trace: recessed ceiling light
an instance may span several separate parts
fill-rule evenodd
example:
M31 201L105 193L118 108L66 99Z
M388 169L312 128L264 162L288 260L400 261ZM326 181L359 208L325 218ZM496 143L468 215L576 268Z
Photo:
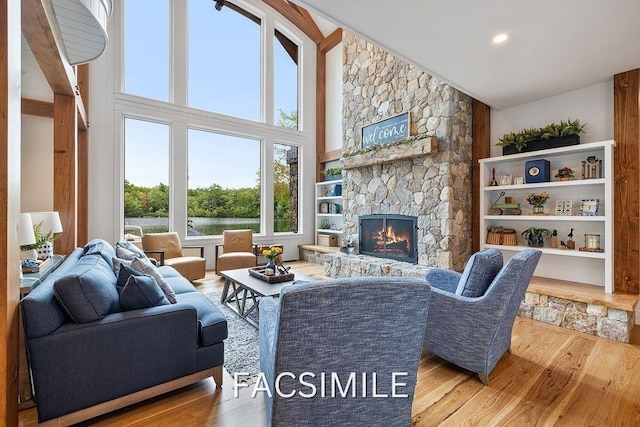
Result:
M508 38L508 35L504 33L496 35L493 39L493 43L498 44L505 42Z

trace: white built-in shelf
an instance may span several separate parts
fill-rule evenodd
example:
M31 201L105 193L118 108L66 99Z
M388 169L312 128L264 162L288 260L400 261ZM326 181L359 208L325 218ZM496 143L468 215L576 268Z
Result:
M316 231L319 233L332 234L338 234L336 235L342 234L342 230L324 229L318 228Z
M496 220L501 221L505 220L512 221L559 221L582 222L604 222L606 218L605 216L577 216L533 215L486 215L484 220Z
M317 216L322 217L331 217L335 218L342 217L342 214L323 213L318 213Z
M339 180L335 180L319 182L315 184L315 223L316 235L320 234L320 235L325 234L337 235L339 240L342 234L343 222L343 213L320 213L320 206L322 203L335 204L339 206L339 212L343 211L342 195L338 196L331 196L327 195L336 184L342 184L342 180L340 178ZM326 225L330 225L335 228L322 228L322 222L324 221ZM318 244L318 240L316 236L316 244Z
M555 181L540 183L510 185L494 186L486 186L482 189L485 191L496 191L500 190L504 191L519 190L523 189L532 190L550 188L558 188L578 186L586 186L605 185L605 179L575 179L577 180L563 181Z
M579 251L578 249L572 250L566 249L566 250L544 247L542 248L533 248L540 250L545 254L549 254L553 255L575 257L586 258L601 259L605 259L605 252L595 252ZM516 252L531 248L527 246L512 246L502 245L484 244L484 248L493 248L505 251L514 251Z
M324 200L331 200L342 199L342 196L322 196L315 198L319 201Z

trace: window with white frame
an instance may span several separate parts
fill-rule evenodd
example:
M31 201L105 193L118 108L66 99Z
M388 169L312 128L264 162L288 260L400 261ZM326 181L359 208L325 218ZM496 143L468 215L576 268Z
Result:
M313 136L303 131L304 111L301 107L301 79L313 77L314 70L305 70L302 64L304 42L301 33L260 2L255 0L227 1L219 12L211 0L170 1L166 0L117 0L123 5L120 26L123 57L120 91L115 98L115 110L124 117L124 224L138 223L147 230L162 219L165 228L190 236L220 235L223 229L250 228L260 234L300 232L302 220L298 218L298 204L300 188L299 155L315 143ZM152 170L164 169L168 208L164 211L137 211L142 185L129 178L133 157L138 159L137 174L153 176ZM139 154L141 141L126 130L139 122L166 127L167 134L156 140L151 131L146 138L157 142L146 155ZM150 42L145 34L161 34L157 41ZM154 161L157 154L166 155L166 163ZM152 60L144 60L146 54L158 53ZM146 53L143 47L148 41L150 50ZM155 10L145 16L143 10Z

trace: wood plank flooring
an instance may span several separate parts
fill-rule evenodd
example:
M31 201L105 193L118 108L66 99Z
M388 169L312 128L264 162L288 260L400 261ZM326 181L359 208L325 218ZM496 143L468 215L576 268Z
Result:
M640 330L634 329L632 344L624 344L517 317L514 328L511 353L502 358L490 376L490 386L484 387L476 376L424 351L419 368L419 379L413 405L413 424L417 426L451 426L466 425L489 426L571 426L582 425L605 426L640 426ZM91 421L90 425L110 427L133 426L265 426L262 397L252 398L250 389L241 389L238 398L234 397L233 380L225 371L224 388L216 390L210 378L199 383ZM286 263L302 274L322 277L322 268L309 262ZM19 426L37 426L36 409L20 411ZM222 280L211 274L197 284L204 292L223 285Z

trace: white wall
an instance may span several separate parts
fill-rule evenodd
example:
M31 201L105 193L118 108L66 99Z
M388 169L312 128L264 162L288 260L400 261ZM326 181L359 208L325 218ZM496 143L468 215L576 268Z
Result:
M578 119L583 123L587 123L584 133L580 135L581 143L613 139L613 80L611 79L605 82L534 102L503 110L491 110L491 157L502 155L502 148L495 145L505 133L516 132L524 128L541 127L550 123L569 119Z
M21 212L53 211L53 119L22 115L21 125L22 129L21 142Z
M343 108L343 43L341 42L326 54L326 151L330 151L342 149L343 143L343 132L342 128Z

